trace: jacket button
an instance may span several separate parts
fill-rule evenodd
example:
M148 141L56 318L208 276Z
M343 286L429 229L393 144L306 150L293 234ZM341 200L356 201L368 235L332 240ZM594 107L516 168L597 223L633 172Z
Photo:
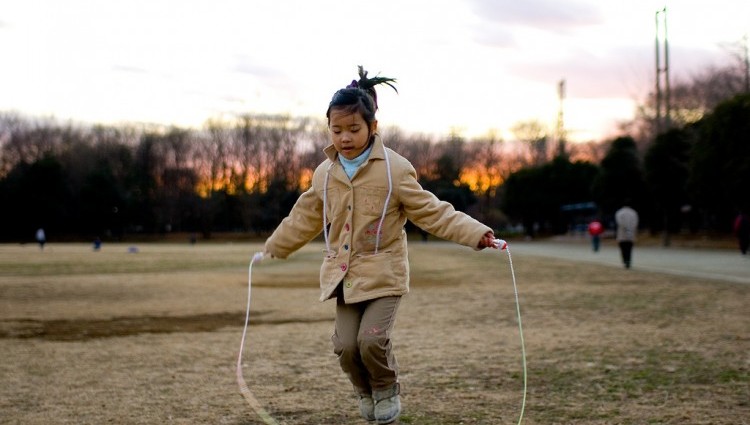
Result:
M347 209L351 211L351 205L349 205L348 204Z
M344 245L344 250L348 250L349 249L349 245L347 244Z
M351 288L352 287L352 283L351 281L347 281L346 283L345 281L345 285L347 288Z
M348 232L350 229L350 225L347 223L346 223L344 228L346 229L344 230Z
M340 267L342 271L346 271L347 269L347 265L345 264L341 264L341 266Z

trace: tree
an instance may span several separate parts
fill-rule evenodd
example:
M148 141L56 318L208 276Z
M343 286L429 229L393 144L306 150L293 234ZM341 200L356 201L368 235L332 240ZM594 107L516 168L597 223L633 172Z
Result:
M50 154L30 164L22 163L17 164L0 183L0 200L3 206L0 210L0 225L3 229L1 233L6 237L15 237L23 240L32 236L34 231L39 227L43 227L51 233L59 234L66 231L67 221L72 217L69 213L69 205L70 193L66 185L67 180L62 166L58 159Z
M435 167L440 149L431 137L423 134L412 135L407 137L399 132L392 130L387 130L381 134L387 146L398 152L409 160L415 168L419 179L427 180L436 178Z
M529 158L528 163L535 166L539 166L546 162L548 157L547 135L548 131L542 123L536 120L532 120L516 123L511 130L516 138L528 146L529 150Z
M709 226L715 230L728 231L731 224L732 217L736 210L750 208L750 198L748 194L750 186L750 143L748 143L750 132L750 94L737 96L719 105L712 113L696 125L698 137L691 153L689 188L695 197L696 203L706 213Z
M467 184L462 184L459 179L460 169L456 166L453 156L445 152L438 160L436 166L436 178L422 181L423 186L441 200L451 203L456 210L466 212L471 205L475 204L477 199Z
M468 154L470 159L469 166L464 168L461 172L461 181L467 182L474 193L481 198L480 208L481 220L494 228L504 224L504 215L493 205L497 195L497 190L510 173L509 168L511 164L503 160L502 153L503 141L494 133L489 133L487 136L473 141L467 145Z
M612 213L626 202L631 203L634 208L638 209L647 206L645 178L634 139L628 136L623 136L612 141L609 149L601 163L599 172L593 183L593 196L606 215ZM646 216L641 211L641 217Z
M598 171L596 165L586 162L572 162L564 156L558 156L551 162L538 167L531 167L522 169L510 175L504 185L503 200L502 205L505 212L513 218L521 220L528 235L535 236L535 228L544 231L550 231L554 233L564 233L568 227L568 218L561 209L564 205L590 202L592 197L591 184Z
M670 246L670 234L680 229L681 208L689 203L689 198L687 190L687 181L689 173L688 164L691 145L690 140L691 136L689 131L673 129L658 136L646 152L644 160L645 174L654 204L655 209L654 214L662 218L661 222L655 220L651 223L652 231L663 230L663 246Z
M723 101L746 91L747 70L743 60L742 64L719 67L709 67L689 77L676 80L672 82L670 90L670 128L680 128L699 121L713 110ZM649 93L646 99L638 106L636 117L631 121L622 124L622 131L633 136L638 144L645 145L656 139L655 117L656 111L655 105L656 101L655 93Z

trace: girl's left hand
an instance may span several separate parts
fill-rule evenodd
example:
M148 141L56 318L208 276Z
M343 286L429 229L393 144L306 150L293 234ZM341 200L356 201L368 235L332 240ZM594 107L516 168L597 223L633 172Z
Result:
M479 242L478 247L479 249L490 248L498 249L498 247L496 243L495 242L495 237L493 232L492 231L488 231L482 238Z

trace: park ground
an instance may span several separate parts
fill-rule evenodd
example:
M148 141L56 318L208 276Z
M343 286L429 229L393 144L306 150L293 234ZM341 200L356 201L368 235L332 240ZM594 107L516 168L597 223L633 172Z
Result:
M34 244L0 246L0 424L262 424L240 395L234 371L244 321L249 258L262 247L256 243L254 242L105 244L98 253L87 244L50 244L42 252ZM750 268L750 262L729 246L663 248L646 240L636 247L633 270L620 266L613 241L605 241L600 253L590 253L586 239L510 242L519 293L528 369L528 389L523 422L529 424L750 424L750 285L742 281ZM401 304L393 341L401 371L403 424L516 424L521 413L523 392L522 358L514 292L507 254L489 250L478 252L444 242L410 243L412 290ZM323 246L313 242L287 260L264 261L254 267L251 321L243 362L244 376L256 396L279 424L366 424L358 417L355 398L330 348L334 304L318 302L317 275ZM687 263L673 259L688 251ZM718 267L696 261L722 262Z

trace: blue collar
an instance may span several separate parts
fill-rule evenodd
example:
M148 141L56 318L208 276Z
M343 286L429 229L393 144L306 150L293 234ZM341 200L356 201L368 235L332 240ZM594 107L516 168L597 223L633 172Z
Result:
M341 163L348 177L351 179L358 168L360 166L366 161L370 154L374 145L370 143L370 146L358 156L351 160L346 158L341 155L338 155L339 160Z

